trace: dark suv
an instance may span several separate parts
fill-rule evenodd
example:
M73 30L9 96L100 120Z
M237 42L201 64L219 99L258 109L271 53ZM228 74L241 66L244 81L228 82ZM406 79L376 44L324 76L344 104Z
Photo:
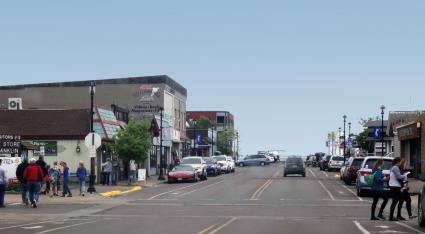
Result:
M328 165L331 157L331 155L327 155L327 156L322 157L322 159L319 163L320 170L324 171L328 169Z
M295 174L302 175L304 178L306 174L304 162L303 162L302 158L298 157L291 157L286 160L284 167L284 174L283 176L285 177L290 174Z

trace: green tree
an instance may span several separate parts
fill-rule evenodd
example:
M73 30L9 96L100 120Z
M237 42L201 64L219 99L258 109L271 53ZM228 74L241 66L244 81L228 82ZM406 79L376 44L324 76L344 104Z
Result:
M225 131L218 132L217 147L220 152L227 155L233 155L233 147L228 145L228 140L232 140L233 144L234 144L235 137L235 133L233 130L229 129Z
M126 162L129 162L130 160L134 160L138 163L142 163L148 158L148 154L151 147L151 142L152 134L150 131L150 124L143 122L130 122L123 130L122 128L109 146L114 152L118 154L119 158L120 158Z
M197 128L200 129L208 129L212 127L212 125L211 121L207 118L203 116L201 116L197 122Z
M367 138L369 137L368 134L368 128L366 127L364 127L363 131L359 133L356 137L356 140L357 146L366 151L369 153L373 153L374 149L374 142L372 141L368 141ZM364 119L362 118L359 122L359 123L361 126L365 126L367 122L375 120L380 120L380 118L379 116L375 116L377 117Z

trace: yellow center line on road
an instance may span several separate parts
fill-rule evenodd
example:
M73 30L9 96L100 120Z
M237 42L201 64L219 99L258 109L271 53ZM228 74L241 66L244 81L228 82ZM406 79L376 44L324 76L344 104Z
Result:
M281 172L281 170L277 170L273 175L272 178L269 179L256 190L250 198L250 200L258 200L261 195L272 183L274 178L276 178Z
M211 230L217 226L219 224L214 224L204 229L197 233L198 234L206 234Z
M237 220L238 219L234 217L234 218L231 219L222 225L216 228L207 234L214 234L218 232L231 224Z

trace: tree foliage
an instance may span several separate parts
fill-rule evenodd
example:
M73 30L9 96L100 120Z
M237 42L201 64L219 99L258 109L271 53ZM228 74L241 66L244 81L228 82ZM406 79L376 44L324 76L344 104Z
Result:
M142 163L148 158L148 154L151 146L151 142L152 134L149 130L151 124L142 122L130 122L123 130L122 128L109 146L120 158L126 161L134 160L138 163Z
M233 144L235 144L234 140L235 138L235 133L233 130L229 129L225 130L227 131L222 131L218 133L217 145L218 151L219 151L224 154L228 155L232 155L233 153L233 145L231 146L228 145L228 140L232 140Z
M200 129L208 129L212 127L212 125L211 121L207 118L203 116L201 116L197 122L197 128Z

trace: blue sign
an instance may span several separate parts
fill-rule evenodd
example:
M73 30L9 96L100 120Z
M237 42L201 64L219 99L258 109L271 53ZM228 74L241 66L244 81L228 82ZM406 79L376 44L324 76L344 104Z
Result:
M228 146L232 146L232 142L233 143L231 139L229 139L228 142Z
M381 133L382 135L381 127L379 127L375 126L374 129L374 139L378 140L381 139Z
M349 149L353 148L353 139L350 137L349 136L347 143L347 145Z
M196 137L196 143L199 144L202 142L202 135L201 134L197 134Z

